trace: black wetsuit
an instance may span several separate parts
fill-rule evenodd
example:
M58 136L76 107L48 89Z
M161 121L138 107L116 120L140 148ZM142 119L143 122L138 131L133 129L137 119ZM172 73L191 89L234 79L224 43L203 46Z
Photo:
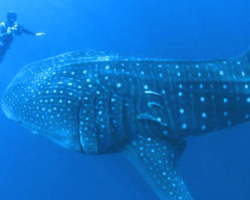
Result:
M0 26L0 65L2 61L6 53L6 52L10 47L10 45L14 39L14 38L13 34L7 34L7 31L8 27L14 27L14 25L19 25L21 32L18 34L25 33L31 35L36 35L36 34L24 28L18 24L16 23L9 23L8 21L5 23L1 23Z

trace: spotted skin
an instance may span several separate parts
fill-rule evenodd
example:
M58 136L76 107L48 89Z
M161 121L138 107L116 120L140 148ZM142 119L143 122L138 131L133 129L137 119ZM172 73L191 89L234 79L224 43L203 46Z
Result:
M81 153L96 154L121 153L130 159L160 198L164 200L182 199L187 200L192 199L184 183L176 170L177 163L186 146L185 137L206 134L240 124L248 122L250 114L250 79L249 52L235 58L198 61L183 61L126 57L121 57L117 55L92 50L72 52L27 65L19 73L8 87L3 95L1 103L3 110L9 119L20 123L34 132L45 136L64 147Z

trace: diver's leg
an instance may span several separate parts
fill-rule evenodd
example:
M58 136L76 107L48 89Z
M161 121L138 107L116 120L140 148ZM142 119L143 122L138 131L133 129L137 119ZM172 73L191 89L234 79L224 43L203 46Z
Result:
M6 50L1 50L0 48L0 64L1 64L3 60L6 53Z
M1 55L0 53L0 65L2 63L4 56L5 55Z

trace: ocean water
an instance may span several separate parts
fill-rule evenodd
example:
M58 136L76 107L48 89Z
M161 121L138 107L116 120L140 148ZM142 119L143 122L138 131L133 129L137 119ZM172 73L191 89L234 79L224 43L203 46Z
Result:
M18 22L25 27L33 31L47 33L42 37L23 35L16 38L0 67L0 96L20 69L28 63L71 51L83 49L97 49L128 56L132 56L177 59L202 59L225 58L238 55L250 48L250 3L246 0L214 0L206 1L192 0L168 1L136 0L132 1L96 0L75 1L65 0L22 1L12 0L0 0L0 21L5 21L7 11L14 10L18 16ZM82 155L62 148L49 140L38 135L31 134L28 130L8 120L0 110L0 200L52 200L56 199L65 200L146 200L155 200L159 199L130 162L124 157L117 155L94 156ZM244 124L233 128L215 133L211 135L192 138L188 138L188 146L179 163L178 170L185 182L194 200L246 200L250 199L250 124Z

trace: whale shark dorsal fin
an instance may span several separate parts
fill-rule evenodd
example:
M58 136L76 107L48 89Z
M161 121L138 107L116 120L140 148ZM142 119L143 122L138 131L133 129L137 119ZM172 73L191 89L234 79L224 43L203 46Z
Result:
M186 142L182 141L178 142L177 140L168 142L159 139L155 137L150 136L150 137L140 135L131 142L123 152L123 153L135 166L145 179L151 187L162 200L171 200L176 199L187 200L191 200L193 199L189 193L182 179L176 170L177 161L178 161L186 146Z

